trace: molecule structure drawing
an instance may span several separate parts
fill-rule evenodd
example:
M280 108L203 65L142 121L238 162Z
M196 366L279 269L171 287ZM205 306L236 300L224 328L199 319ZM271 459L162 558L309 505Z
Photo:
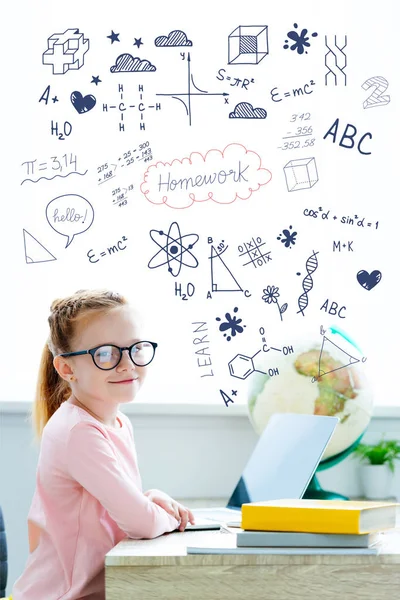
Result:
M256 369L254 365L254 357L258 355L262 351L260 350L250 357L243 354L237 354L228 364L229 371L231 376L244 380L245 379L254 372L258 372L265 375L267 374L263 371Z
M195 268L199 265L197 259L191 251L199 239L198 235L193 233L182 236L179 226L177 222L172 222L167 233L161 230L151 229L150 236L153 241L160 249L149 261L148 266L151 269L157 268L161 266L168 265L168 271L174 277L178 276L183 266L191 268Z

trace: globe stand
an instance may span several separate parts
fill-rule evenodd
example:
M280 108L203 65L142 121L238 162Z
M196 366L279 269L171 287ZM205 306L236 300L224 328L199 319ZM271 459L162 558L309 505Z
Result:
M333 500L343 500L347 501L350 499L344 495L322 489L316 476L316 474L314 474L307 488L302 497L304 499ZM351 446L342 452L332 457L320 462L316 470L316 473L331 467L339 463L343 460L350 454L353 452L360 442L366 430L365 430Z
M314 474L302 498L305 499L331 500L349 500L349 498L345 496L331 491L327 491L322 489L316 476Z

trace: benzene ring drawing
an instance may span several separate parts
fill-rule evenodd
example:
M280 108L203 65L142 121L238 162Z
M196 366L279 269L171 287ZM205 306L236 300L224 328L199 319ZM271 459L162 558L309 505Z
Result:
M191 251L194 245L198 242L199 236L193 233L182 236L179 226L177 222L172 222L167 233L161 230L152 229L149 233L151 238L157 245L161 249L149 260L148 267L151 269L157 268L167 264L169 273L174 277L178 276L183 266L191 268L195 268L199 265L197 259Z

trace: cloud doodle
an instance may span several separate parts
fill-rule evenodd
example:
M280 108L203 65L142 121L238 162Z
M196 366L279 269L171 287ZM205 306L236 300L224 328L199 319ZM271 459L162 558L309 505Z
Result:
M180 30L173 30L166 36L160 36L155 39L155 46L160 47L170 47L193 46L192 41L189 40L184 32Z
M209 199L222 204L232 203L238 198L246 200L262 186L267 184L272 178L271 172L261 166L261 157L255 152L247 149L241 144L233 143L226 146L223 151L215 149L209 150L204 156L198 152L194 152L181 160L175 159L170 163L161 161L149 166L144 175L144 180L141 185L141 190L149 202L162 205L166 205L172 208L188 208L195 202L203 202Z
M233 111L229 113L229 118L252 119L265 119L267 116L267 111L262 108L253 108L252 104L245 102L239 102L235 107Z
M110 67L110 73L133 72L151 72L156 71L156 67L147 60L143 60L138 57L134 57L128 53L124 53L117 57L115 65Z

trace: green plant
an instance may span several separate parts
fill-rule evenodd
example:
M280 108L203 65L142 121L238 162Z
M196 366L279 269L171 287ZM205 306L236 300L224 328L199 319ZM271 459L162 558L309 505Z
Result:
M376 444L370 445L361 443L355 448L354 453L361 461L366 461L373 465L382 465L387 463L392 473L394 472L395 466L393 461L400 458L400 444L398 440L388 440L382 439Z

